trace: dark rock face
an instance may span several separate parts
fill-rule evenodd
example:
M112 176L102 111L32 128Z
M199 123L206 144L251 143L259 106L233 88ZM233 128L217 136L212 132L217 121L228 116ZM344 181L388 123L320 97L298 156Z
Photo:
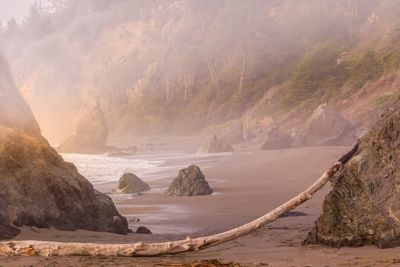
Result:
M122 193L126 194L139 193L150 190L150 186L134 174L132 173L124 173L119 180L119 182L118 186L116 190L117 193Z
M281 149L288 148L292 147L293 141L292 137L284 132L277 128L275 128L270 130L267 134L266 140L265 141L261 147L262 150L268 150Z
M135 233L138 234L152 234L151 230L146 227L142 226L139 226L136 231Z
M207 144L203 146L198 149L197 153L201 154L220 153L229 152L233 152L234 150L232 146L227 142L222 139L219 139L214 135L212 140Z
M106 146L108 135L108 127L105 118L104 114L99 105L96 105L82 120L79 124L76 129L76 133L64 141L57 149L59 152L68 153L80 153L91 154L102 153L114 150L114 148L108 147Z
M176 179L172 182L168 189L164 193L165 195L170 196L194 196L209 195L213 193L212 189L211 189L199 167L195 165L192 165L187 168L180 170L178 175Z
M84 229L89 230L122 233L128 233L128 225L126 219L119 214L110 198L104 194L95 191L90 183L78 173L74 165L65 162L40 134L40 130L29 107L20 95L12 82L11 78L4 79L4 77L10 77L9 72L0 58L0 94L6 101L9 97L12 102L4 101L0 104L0 109L7 112L0 114L0 239L11 238L17 235L21 231L17 228L22 226L51 227L62 230L69 230ZM115 217L119 218L117 223Z
M300 135L299 140L300 145L351 145L355 142L356 138L354 137L352 124L341 115L338 111L331 107L326 104L322 104L316 108L309 119L306 121L305 126Z
M323 213L316 222L313 230L308 236L304 243L319 243L334 246L348 246L375 245L381 247L391 247L400 245L400 111L400 102L393 108L387 111L376 125L362 138L358 142L358 149L355 155L345 165L334 178L332 191L326 197L323 206Z

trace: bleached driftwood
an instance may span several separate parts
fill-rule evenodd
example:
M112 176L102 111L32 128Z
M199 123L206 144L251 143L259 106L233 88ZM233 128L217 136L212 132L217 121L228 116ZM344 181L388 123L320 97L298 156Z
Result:
M337 162L332 165L329 170L321 175L309 188L280 206L261 217L239 227L218 234L194 238L189 237L184 240L156 243L144 243L140 242L132 244L108 244L86 243L53 242L39 241L22 241L0 242L0 256L17 256L21 255L30 256L69 256L73 255L110 256L126 256L130 257L141 256L158 256L168 254L174 254L199 250L232 240L250 233L273 221L277 220L283 214L295 208L309 199L320 189L326 184L345 162L349 160L353 154L358 150L355 146L350 152L345 155Z

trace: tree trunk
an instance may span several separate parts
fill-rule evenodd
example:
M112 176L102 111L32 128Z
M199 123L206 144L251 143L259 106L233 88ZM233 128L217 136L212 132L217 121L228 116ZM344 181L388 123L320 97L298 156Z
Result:
M209 71L212 82L214 82L215 78L215 72L211 64L209 57L207 55L207 64Z
M241 72L239 80L239 90L238 92L240 96L241 94L243 89L244 73L245 75L246 63L247 61L246 54L244 54L242 64Z
M168 74L167 73L165 77L166 89L166 100L168 106L170 103L170 87Z
M184 102L186 102L188 97L188 80L187 75L184 75L183 79L184 87Z

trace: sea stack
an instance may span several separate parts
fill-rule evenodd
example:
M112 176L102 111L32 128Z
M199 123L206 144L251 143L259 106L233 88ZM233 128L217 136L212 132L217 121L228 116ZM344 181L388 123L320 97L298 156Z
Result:
M94 154L109 152L114 149L106 146L108 135L109 133L107 124L104 113L101 108L99 104L95 104L97 105L87 113L80 122L76 128L75 134L66 139L56 150L63 153L71 153Z
M199 148L197 151L198 154L205 154L216 153L233 152L234 150L231 144L222 139L220 139L215 135L214 135L209 143Z
M195 165L192 165L188 167L179 171L177 178L173 181L169 187L164 193L165 195L170 196L194 196L209 195L213 193L213 192L205 178L199 167Z
M316 222L314 228L305 241L306 244L317 243L335 246L350 246L375 245L382 248L400 246L400 125L400 101L394 107L389 109L369 132L358 141L358 149L356 153L332 179L333 189L326 197L323 206L323 213Z
M125 234L129 231L126 219L119 214L112 201L108 196L95 190L89 182L79 174L75 166L64 161L41 135L39 126L34 117L28 105L19 93L12 80L9 69L4 59L0 57L0 200L0 239L14 238L20 231L19 227L26 226L45 228L53 228L61 230L72 230L81 229Z

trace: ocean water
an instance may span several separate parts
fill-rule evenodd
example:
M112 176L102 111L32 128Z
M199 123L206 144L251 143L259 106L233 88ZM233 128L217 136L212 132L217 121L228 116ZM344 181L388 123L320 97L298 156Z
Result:
M202 168L211 167L220 163L229 158L230 153L208 154L189 154L177 151L164 151L166 152L151 153L128 156L117 157L105 155L67 154L65 153L61 154L66 161L74 163L80 173L90 181L97 189L106 193L111 197L118 209L127 208L137 208L139 211L133 214L129 213L121 214L128 219L129 227L133 229L140 225L144 225L150 228L152 232L162 234L171 233L190 234L200 230L189 225L184 224L185 217L190 216L191 211L180 205L137 205L133 202L125 201L138 197L142 197L134 194L121 194L113 193L112 190L122 174L126 172L132 172L146 182L151 186L151 193L161 194L166 188L166 183L161 182L176 176L179 170L193 164L199 165ZM182 223L171 223L171 219L180 221ZM136 218L140 218L140 222L135 222ZM146 212L139 212L143 207Z
M218 163L226 158L231 153L205 154L191 154L175 151L165 151L167 152L151 153L117 157L105 155L98 155L76 154L64 153L60 155L67 161L74 163L80 173L90 181L94 186L109 183L118 182L121 175L127 172L131 172L135 174L143 180L148 183L153 181L172 177L177 175L179 170L193 164L197 164L202 168L211 166Z

